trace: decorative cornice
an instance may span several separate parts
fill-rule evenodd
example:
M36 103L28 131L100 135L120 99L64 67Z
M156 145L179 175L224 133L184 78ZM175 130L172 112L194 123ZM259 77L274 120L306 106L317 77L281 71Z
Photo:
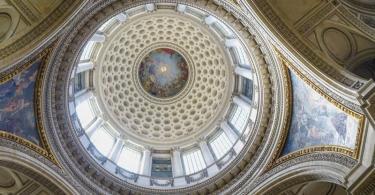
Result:
M375 191L375 173L374 171L366 178L365 183L364 181L357 190L356 188L353 194L363 195L367 195L370 194Z
M358 80L354 80L345 76L338 70L330 65L326 62L304 43L298 37L282 20L275 12L274 10L268 2L264 0L255 0L251 2L248 0L247 1L249 5L256 5L261 12L261 13L273 26L282 36L288 43L288 44L292 46L305 58L321 71L346 86L358 90L364 83Z
M349 11L347 7L345 7L342 5L341 5L337 7L337 9L341 15L343 15L347 20L349 22L356 27L366 34L368 38L373 40L374 42L375 40L375 29L369 26L362 21L351 12ZM375 10L375 6L374 4L374 8Z
M53 193L56 194L65 194L65 192L60 189L57 185L45 177L24 166L17 163L6 161L0 160L0 166L5 167L11 169L28 177L32 179L41 184L41 185L45 187Z
M8 57L24 48L31 43L35 42L35 40L39 40L42 34L46 32L46 29L51 29L52 26L56 26L57 25L56 21L62 21L62 16L67 16L67 13L71 13L72 11L72 5L76 5L80 2L76 0L64 0L59 6L42 21L37 25L34 27L27 33L10 44L0 49L0 61L7 62L12 59L7 59ZM0 65L0 69L4 69L9 67L1 66ZM53 39L55 38L51 37L49 38ZM48 45L47 43L44 45Z

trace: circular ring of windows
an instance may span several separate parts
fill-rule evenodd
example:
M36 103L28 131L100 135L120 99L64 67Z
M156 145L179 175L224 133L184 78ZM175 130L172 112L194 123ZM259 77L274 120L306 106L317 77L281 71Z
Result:
M216 175L233 161L243 150L252 133L252 129L258 114L256 103L259 97L257 76L252 69L252 60L244 43L234 30L227 24L205 11L188 5L177 4L173 10L167 6L158 10L157 3L138 6L118 14L102 24L86 43L81 52L80 57L72 73L69 94L72 98L69 104L69 108L74 127L81 143L93 159L109 172L121 179L134 184L151 188L177 188L193 185ZM140 67L135 60L146 49L154 44L176 46L190 60L180 59L179 55L167 50L152 54L141 67L148 68L134 71L132 67ZM171 102L161 100L159 103L146 98L143 94L151 91L155 97L172 96ZM135 84L141 73L148 76L137 82L142 84L143 89ZM183 63L189 64L189 76L180 68L187 66ZM201 26L194 26L194 22L203 23L206 30L200 30ZM127 25L133 26L127 30L121 31ZM173 81L178 77L180 81ZM165 84L169 80L174 82ZM164 85L169 87L161 89Z

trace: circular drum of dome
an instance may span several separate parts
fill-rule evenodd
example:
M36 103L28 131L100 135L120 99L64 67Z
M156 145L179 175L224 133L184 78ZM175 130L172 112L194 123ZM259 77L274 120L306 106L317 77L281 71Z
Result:
M174 193L206 188L217 189L219 179L234 170L241 170L245 166L240 166L243 158L249 159L260 146L266 127L259 124L268 122L262 102L271 94L269 85L259 86L264 78L268 79L267 71L263 70L263 78L258 77L261 67L253 66L258 62L250 52L242 33L250 37L247 31L238 32L224 21L211 12L211 8L202 9L194 4L162 3L129 4L125 3L113 10L108 6L93 12L96 23L90 20L76 32L69 34L67 48L61 55L64 57L59 68L66 66L71 68L56 69L56 78L55 90L56 103L67 105L67 110L62 109L55 112L60 134L68 134L60 141L72 143L66 150L74 153L77 158L70 167L80 167L75 170L91 178L94 170L96 175L94 180L82 180L86 183L99 182L112 189L150 193L163 192ZM261 54L260 48L253 44L253 50ZM64 82L71 79L75 82ZM65 122L69 121L68 129ZM266 89L268 95L263 94Z

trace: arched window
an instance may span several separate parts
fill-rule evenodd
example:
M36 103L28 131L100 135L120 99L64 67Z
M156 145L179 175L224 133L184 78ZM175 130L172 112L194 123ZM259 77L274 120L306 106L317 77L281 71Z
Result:
M115 142L115 137L110 134L107 129L106 130L104 126L102 126L93 132L93 133L91 137L90 136L91 141L100 153L105 156L108 156L109 153L113 147L113 146Z

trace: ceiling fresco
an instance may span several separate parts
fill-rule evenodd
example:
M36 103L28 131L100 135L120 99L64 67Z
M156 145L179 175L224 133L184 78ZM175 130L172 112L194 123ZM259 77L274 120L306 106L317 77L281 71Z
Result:
M181 54L171 49L164 48L160 48L152 51L144 57L139 68L139 78L142 86L145 91L150 94L156 97L161 98L165 98L173 96L177 94L183 89L187 82L189 76L189 72L187 63Z

